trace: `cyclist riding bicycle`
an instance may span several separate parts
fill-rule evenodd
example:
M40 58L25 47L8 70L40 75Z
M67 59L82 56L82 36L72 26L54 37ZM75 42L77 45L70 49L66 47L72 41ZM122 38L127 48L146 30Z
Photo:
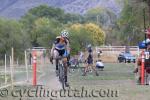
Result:
M63 57L65 55L69 62L69 58L68 60L70 52L70 50L69 45L70 47L69 42L69 40L68 35L69 35L68 31L64 30L60 33L60 36L57 36L55 41L52 47L51 51L51 55L50 59L51 63L53 63L53 59L55 59L56 69L56 73L58 77L58 64L59 58L58 60L59 56ZM68 82L67 81L67 69L68 65L66 65L64 69L65 69L65 85L68 86L69 86ZM65 54L67 51L67 55Z
M144 58L145 56L144 61L145 72L148 74L150 74L150 42L148 42L147 45L146 50L144 52ZM138 77L137 83L140 83L141 79L141 75L140 77L141 71L142 58L142 54L140 54L139 58L137 60L137 65L134 71L132 72L137 73ZM145 76L147 77L146 74Z

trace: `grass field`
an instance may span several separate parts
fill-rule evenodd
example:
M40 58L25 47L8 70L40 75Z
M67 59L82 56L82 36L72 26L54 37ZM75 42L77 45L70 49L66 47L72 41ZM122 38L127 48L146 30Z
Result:
M95 76L95 74L93 73L88 73L87 76L82 76L82 71L80 68L75 70L69 74L70 89L66 91L72 90L72 97L67 97L69 96L63 97L52 97L54 98L46 97L39 97L37 98L25 96L21 98L22 99L20 100L150 100L150 88L149 86L145 86L137 85L136 83L135 76L133 73L134 68L134 64L128 64L120 63L122 64L114 63L105 63L105 66L104 71L99 71L99 76ZM0 97L0 100L19 100L21 99L20 98L10 96L12 95L10 93L9 96L5 97L5 98ZM21 89L29 89L33 88L34 89L36 87L27 86L25 87L23 86L18 87ZM83 88L84 88L84 96L82 95L81 97L81 93ZM97 91L99 92L94 92L94 94L92 94L92 91ZM8 88L9 92L10 91L12 90ZM27 91L22 91L22 93L25 92ZM86 93L85 91L87 91L87 95ZM93 97L96 96L98 97Z
M134 68L134 64L128 64L120 63L122 64L114 63L106 63L105 66L104 71L99 71L100 76L95 76L95 74L94 73L90 73L86 76L81 76L81 72L80 70L76 71L72 74L70 76L70 80L71 86L78 88L85 87L86 87L86 89L90 90L94 89L98 90L103 89L105 90L110 89L115 91L116 89L119 93L119 96L117 97L105 97L93 98L92 100L101 100L99 99L106 100L150 100L150 88L149 86L145 86L137 85L136 83L135 76L133 73ZM92 99L90 98L86 98L87 100L91 100Z

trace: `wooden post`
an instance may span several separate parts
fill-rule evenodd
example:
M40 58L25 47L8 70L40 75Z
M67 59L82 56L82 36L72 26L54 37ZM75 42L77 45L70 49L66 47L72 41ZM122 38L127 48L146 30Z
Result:
M12 57L10 55L10 66L11 78L11 86L13 90L13 77L12 64Z
M6 53L5 56L5 84L7 84L7 78L6 73L7 75L7 68L6 70L7 66L7 62Z
M11 78L12 84L12 88L13 90L14 77L14 69L13 71L14 67L14 48L12 48L12 52L11 61L11 67L10 65L11 69Z
M17 57L17 67L19 67L19 59Z
M26 49L24 53L25 53L25 61L26 73L27 83L29 80L29 74L28 69L27 58L27 54Z

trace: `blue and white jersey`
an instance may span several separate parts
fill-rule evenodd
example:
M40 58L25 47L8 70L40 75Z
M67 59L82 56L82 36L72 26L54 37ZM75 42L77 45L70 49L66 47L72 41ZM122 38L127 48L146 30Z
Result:
M65 49L66 44L63 44L59 43L55 45L55 48L59 50L61 50Z
M55 44L55 48L59 50L62 50L66 48L67 43L66 39L60 36L56 37L55 43L53 44Z

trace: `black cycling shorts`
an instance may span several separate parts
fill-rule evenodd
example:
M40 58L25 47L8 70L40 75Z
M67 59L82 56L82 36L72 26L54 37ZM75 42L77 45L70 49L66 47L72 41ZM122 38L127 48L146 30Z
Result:
M59 50L55 48L55 50L57 50L59 54L59 56L63 56L65 52L65 49L61 50Z

